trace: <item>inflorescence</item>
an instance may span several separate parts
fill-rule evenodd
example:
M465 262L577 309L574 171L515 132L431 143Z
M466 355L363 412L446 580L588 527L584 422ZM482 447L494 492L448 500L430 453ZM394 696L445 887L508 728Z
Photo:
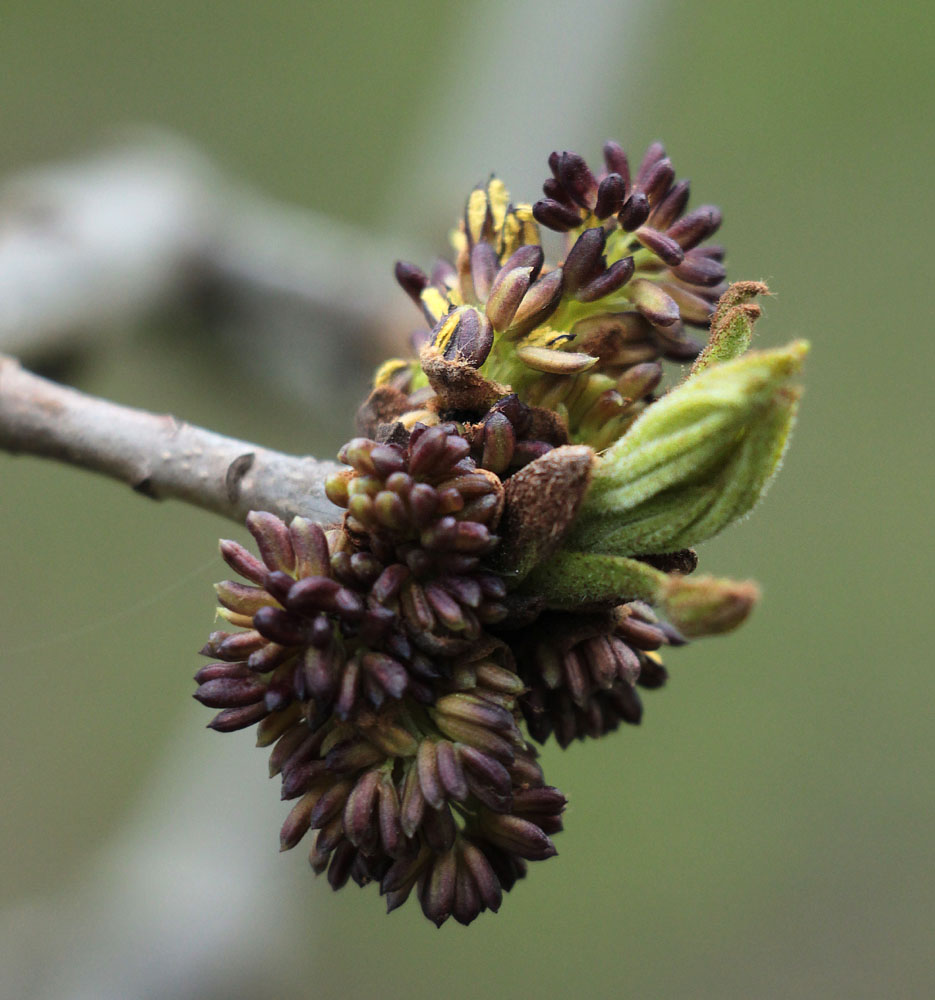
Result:
M689 191L657 143L634 171L618 145L607 142L599 176L576 153L552 153L542 201L514 205L497 178L473 190L454 238L455 260L438 262L429 277L413 265L397 264L397 278L429 323L414 340L419 358L384 363L358 416L359 432L338 454L346 469L327 480L326 496L346 513L334 526L253 511L247 521L260 557L233 541L221 542L221 555L240 579L218 583L219 614L233 629L213 633L202 652L216 661L198 671L196 699L218 711L210 726L224 732L256 725L258 746L272 746L269 774L281 777L283 799L295 802L281 830L281 849L291 849L311 832L310 863L334 887L375 882L391 911L415 891L425 915L439 925L451 916L467 925L484 909L496 910L530 863L552 857L567 800L545 780L534 746L554 736L560 747L641 721L639 688L658 689L668 678L659 651L694 636L731 628L747 615L756 595L750 584L693 577L692 523L718 529L752 507L778 463L798 396L786 383L802 353L737 359L747 347L761 285L726 286L722 247L705 244L721 221L711 205L686 212ZM661 391L664 361L695 362L687 382L666 394ZM539 225L566 235L565 259L547 267ZM685 328L711 328L705 352ZM748 484L747 492L725 489L725 471ZM615 460L618 449L639 440L639 455ZM649 420L662 397L663 427Z

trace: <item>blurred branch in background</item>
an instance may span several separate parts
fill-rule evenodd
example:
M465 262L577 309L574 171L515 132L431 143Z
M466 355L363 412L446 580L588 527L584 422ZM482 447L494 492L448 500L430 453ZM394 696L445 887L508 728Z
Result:
M263 509L287 518L299 513L319 521L335 520L340 512L323 497L324 477L340 468L334 463L284 454L198 428L167 415L158 415L95 398L27 372L13 359L0 356L0 447L15 454L24 453L55 459L118 479L140 493L154 499L181 499L242 523L249 509Z
M56 364L112 335L124 335L153 314L188 314L220 324L240 342L261 340L270 376L288 390L296 355L286 344L280 365L275 365L275 335L305 344L314 336L316 367L339 367L357 354L385 354L384 347L366 348L368 338L399 327L385 310L393 263L401 247L339 220L267 198L226 175L192 146L164 132L136 129L110 148L81 159L29 170L0 184L0 351L17 355L31 366ZM293 387L308 389L292 375ZM398 302L398 316L404 316L405 303Z
M283 898L274 888L283 875L283 856L266 846L276 841L268 828L269 790L242 780L243 770L255 764L248 740L235 749L204 740L196 720L186 718L119 831L110 831L88 867L69 885L67 896L36 897L0 911L0 981L9 997L41 997L59 1000L139 1000L156 995L167 1000L213 997L282 996L297 962L292 940L282 929ZM315 908L304 911L301 932L305 942L315 942ZM242 808L246 799L254 808Z

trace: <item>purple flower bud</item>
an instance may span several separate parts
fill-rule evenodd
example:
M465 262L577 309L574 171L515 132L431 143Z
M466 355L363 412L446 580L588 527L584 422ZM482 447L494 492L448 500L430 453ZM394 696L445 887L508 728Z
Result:
M673 273L681 280L689 284L705 286L715 286L725 279L726 271L724 266L716 260L690 252L681 264L673 269Z
M255 539L262 558L267 567L272 570L282 570L291 574L295 569L295 557L288 528L278 517L263 511L249 511L246 520L246 525Z
M471 251L471 277L476 295L479 301L485 301L490 293L492 283L500 268L500 263L496 252L493 246L486 242L481 242L474 245Z
M611 294L618 290L629 281L633 274L635 266L633 258L628 256L614 262L611 266L578 290L576 297L581 302L592 302Z
M681 264L685 256L679 244L672 238L647 226L643 226L634 233L642 245L651 251L671 267Z
M601 227L586 229L578 238L566 257L563 267L564 290L571 294L603 271L603 254L607 232Z
M647 178L657 163L665 158L665 151L663 145L658 142L653 142L648 148L641 163L636 176L635 185L645 190L646 182Z
M645 194L651 206L662 200L669 190L675 176L675 172L671 162L668 158L663 158L655 163L642 179L638 181L638 185Z
M420 306L420 297L421 293L429 283L428 277L416 266L408 262L398 261L395 266L395 276L398 283L416 304Z
M534 218L542 225L559 232L566 232L581 225L582 221L578 212L551 198L546 198L535 202L532 209Z
M224 560L235 572L256 584L263 586L268 571L266 566L241 545L233 540L221 540L219 544L221 556Z
M715 233L720 226L722 219L721 211L714 205L705 205L696 209L674 222L667 231L667 235L674 240L686 251L693 248Z
M642 191L633 191L624 203L618 215L618 220L622 228L627 232L631 232L637 229L647 221L650 211L649 201Z
M619 144L613 141L606 141L603 150L604 159L609 172L616 173L621 177L624 183L625 189L629 189L630 181L630 171L629 162L625 152Z
M574 201L583 208L589 210L594 207L596 201L598 185L595 177L582 157L572 152L566 151L561 154L558 166L558 179Z

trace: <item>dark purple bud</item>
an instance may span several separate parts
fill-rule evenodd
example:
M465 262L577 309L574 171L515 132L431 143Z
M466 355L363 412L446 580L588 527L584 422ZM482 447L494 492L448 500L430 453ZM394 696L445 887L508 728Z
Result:
M430 873L422 885L420 900L423 912L437 927L441 926L451 914L454 904L457 866L454 851L450 849L434 861Z
M409 507L416 526L426 526L435 515L438 507L438 495L434 488L425 483L418 483L413 486L408 498Z
M383 604L390 602L398 595L403 585L410 576L408 568L400 563L396 563L387 567L373 585L371 589L371 594L375 600Z
M633 366L625 370L616 383L617 389L624 398L632 400L644 398L656 388L662 379L663 371L661 366L656 362L645 362Z
M224 560L235 572L257 584L263 586L268 571L266 566L255 556L237 542L230 540L221 540L219 544L220 552Z
M406 466L404 455L401 449L393 445L379 445L370 454L370 459L377 475L383 478L387 478L394 473L405 472Z
M443 787L448 796L457 801L464 801L468 794L468 783L459 756L451 742L442 740L436 744L436 771Z
M726 273L724 266L718 261L690 252L681 264L673 269L673 273L681 280L689 284L709 287L717 285L724 280Z
M444 626L455 631L463 630L465 626L465 617L460 604L449 594L435 583L429 583L424 588L426 597L435 614Z
M690 184L688 180L683 180L673 186L665 196L653 206L649 220L654 229L666 231L683 212L687 204L689 196Z
M641 659L629 645L618 638L614 637L610 643L616 662L618 679L632 685L637 679L641 672Z
M492 284L496 275L500 268L500 264L496 251L490 243L481 242L474 245L471 251L471 276L476 295L479 301L485 301L490 293Z
M675 175L671 162L667 157L656 162L639 184L640 189L645 193L651 206L664 198L673 182Z
M553 199L547 198L535 202L532 209L535 220L547 228L560 232L566 232L581 225L582 220L578 212Z
M361 669L359 660L356 656L346 662L341 682L338 698L335 708L335 714L341 719L347 719L356 703L360 687L360 677Z
M310 695L325 704L330 703L337 693L338 679L335 661L336 653L331 651L308 646L302 653L301 662L306 688Z
M591 689L584 666L578 653L577 649L570 649L564 655L562 661L565 684L569 694L576 705L583 708L591 693Z
M419 771L414 761L407 771L402 790L400 809L400 822L402 830L407 838L412 838L422 822L425 812L425 802L419 778Z
M625 188L628 189L630 184L630 171L629 162L625 152L619 144L613 141L606 141L603 150L604 158L608 171L620 175L624 183Z
M362 658L362 665L367 672L380 686L387 694L396 699L401 698L406 689L408 678L408 673L402 665L391 657L379 652L366 652Z
M410 440L409 461L409 473L415 476L429 475L445 451L447 435L438 426L427 429L417 436L414 434Z
M239 730L255 724L269 714L264 704L260 702L243 707L226 709L218 714L208 723L208 727L220 732L230 732Z
M691 291L679 284L666 282L663 286L665 291L675 300L679 308L682 319L685 323L705 328L709 326L714 310L712 303L702 296Z
M578 238L568 254L562 266L564 287L567 292L572 294L578 289L603 271L603 253L606 240L606 232L601 226L585 230Z
M622 228L627 232L631 232L637 229L647 221L650 210L649 202L645 194L641 191L634 191L624 203L618 216L618 220Z
M560 182L556 178L552 177L543 182L542 189L547 198L554 200L574 210L575 207L569 193Z
M208 664L199 669L194 676L194 680L200 685L219 679L236 678L249 678L254 676L244 662L226 662Z
M328 869L327 875L328 881L334 891L341 889L347 882L350 876L352 867L357 859L357 850L351 843L346 841L338 845L333 854Z
M304 644L307 639L307 631L306 624L299 618L293 614L273 607L262 607L253 616L254 626L258 632L275 643L285 646L292 646Z
M262 700L266 688L253 677L220 677L202 683L193 697L205 706L213 708L238 708L255 704Z
M342 588L338 582L328 577L320 576L303 578L292 585L287 598L287 605L290 610L301 613L307 613L321 611L334 611L336 596Z
M643 246L647 248L671 267L681 264L684 259L684 253L678 243L670 237L647 226L643 226L635 232L636 237Z
M549 154L547 162L555 180L559 179L560 175L561 154L557 151L553 151Z
M709 244L704 246L700 246L694 249L696 255L708 257L715 260L723 261L726 254L726 248L721 245Z
M641 620L633 615L629 615L618 622L616 630L625 640L637 649L651 651L660 648L665 642L665 635L661 628L653 624Z
M246 525L255 539L262 559L270 570L281 570L291 573L295 571L295 557L288 528L279 518L272 514L261 511L249 511L246 520Z
M494 330L501 331L507 328L512 321L521 302L529 289L532 280L532 270L528 267L517 267L510 270L502 269L497 276L491 288L489 297L486 304L486 314Z
M357 780L344 805L343 822L346 836L354 845L365 850L371 850L376 846L377 830L373 821L379 787L379 772L371 769Z
M583 657L592 681L596 687L604 689L609 688L617 677L617 661L610 642L605 636L596 636L578 646L579 658Z
M225 607L235 612L249 617L261 608L274 604L273 599L264 588L243 584L236 581L222 581L214 585L219 602Z
M621 210L626 194L624 179L617 173L609 173L601 182L598 189L596 204L594 208L594 214L602 220L616 214Z
M472 724L493 729L505 735L512 735L515 731L515 724L512 714L499 706L490 703L474 695L461 693L442 696L436 703L437 711Z
M524 816L552 816L560 814L567 805L567 799L559 790L551 786L521 789L514 791L514 811Z
M597 180L584 159L579 155L565 150L561 155L558 167L559 179L563 186L575 202L583 208L589 210L594 207L596 201L598 186Z
M436 743L429 739L423 739L419 745L416 760L416 765L423 796L427 804L434 810L440 809L445 804L445 794L438 771L437 764Z
M432 715L442 733L454 742L459 742L475 748L505 763L511 763L515 756L512 742L487 727L475 725L454 716L436 712Z
M714 205L703 205L687 214L672 224L667 231L667 235L676 241L686 251L693 248L715 233L720 226L722 219L721 211Z
M317 828L323 826L333 817L343 810L349 794L353 786L349 780L343 780L337 782L326 789L316 803L310 815L310 827Z
M544 252L540 245L526 244L521 246L510 255L503 264L502 271L509 271L516 268L531 268L530 278L534 282L538 277L544 262Z
M464 744L459 744L456 749L460 760L464 767L467 780L472 783L481 785L494 791L501 796L511 796L512 780L509 772L505 766L487 753L472 746Z
M420 297L421 293L429 284L429 280L422 270L410 263L402 261L398 261L395 266L395 276L398 283L417 305L421 305Z
M643 709L642 703L634 688L629 683L621 682L616 683L608 694L612 701L615 710L621 719L628 724L640 724Z
M214 633L219 637L212 645L209 641L212 651L208 652L207 647L201 651L203 655L209 655L216 656L227 661L244 661L252 654L266 645L266 640L254 630L249 630L242 632L229 634L223 633Z
M486 597L498 600L504 598L507 593L507 587L505 581L500 577L490 573L477 574L475 578L479 584L484 595Z
M379 788L378 819L380 838L384 849L389 856L395 856L400 849L403 837L400 822L400 804L396 789L391 779L386 774L380 778Z
M515 815L488 813L483 816L483 826L484 832L494 845L528 860L543 860L554 856L557 852L551 840L536 824Z
M645 279L636 279L630 283L630 290L629 295L641 313L655 327L668 327L678 322L679 318L679 312L678 307L674 300L668 295L655 283Z
M579 289L575 297L582 302L596 301L618 290L629 281L633 274L635 267L633 257L625 257L620 260L616 261L608 268L588 283Z
M657 163L665 158L665 151L663 145L658 142L654 142L647 149L636 175L635 185L645 191L646 181L648 176Z
M442 319L434 330L433 344L446 360L462 362L477 368L485 361L493 344L493 329L487 317L472 306L466 306L455 310Z
M563 288L563 268L556 268L540 277L529 289L516 312L508 332L511 339L515 339L524 335L545 321L557 308L562 296Z
M302 760L312 759L317 753L323 737L317 733L310 733L305 726L294 726L286 730L277 741L269 758L269 776L273 777L277 774L295 758Z
M309 816L315 800L313 795L306 795L293 807L282 826L280 833L280 850L285 851L294 848L309 830Z
M444 804L439 810L429 809L423 817L422 828L427 846L436 854L441 854L451 849L456 839L458 832L448 805Z
M462 841L461 848L462 861L466 869L469 870L478 889L481 900L484 906L494 912L498 911L502 901L502 890L498 879L484 854L474 845L467 841Z
M291 575L280 570L268 572L265 585L265 590L281 604L286 604L288 594L295 581Z
M463 864L458 864L456 871L454 901L452 909L452 915L460 923L465 926L469 925L479 914L483 907L479 892L471 873Z
M257 673L266 673L276 668L293 654L294 650L275 642L269 642L249 656L247 662L249 669Z

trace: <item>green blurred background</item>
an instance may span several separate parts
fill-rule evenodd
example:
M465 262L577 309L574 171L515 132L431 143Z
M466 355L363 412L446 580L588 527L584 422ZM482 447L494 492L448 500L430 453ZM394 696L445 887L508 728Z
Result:
M813 341L800 424L782 475L754 517L701 550L706 571L759 579L765 601L742 631L670 654L671 685L648 696L643 726L562 753L549 745L543 765L571 801L557 859L534 867L497 915L436 931L412 903L387 919L374 890L332 892L309 872L300 851L276 856L277 829L286 811L249 736L218 737L190 697L197 650L211 623L216 538L237 528L182 504L153 505L114 483L31 459L0 456L4 715L0 738L0 994L13 997L496 997L561 995L726 998L931 997L935 991L933 670L927 649L930 561L932 339L925 248L935 205L930 178L933 15L922 5L694 2L535 4L213 3L8 0L0 20L2 175L92 148L127 122L178 130L231 172L272 195L359 225L429 256L438 252L469 188L495 168L520 198L535 198L550 149L573 148L593 159L608 136L635 152L661 137L698 202L721 204L731 277L765 278L774 290L758 333L761 346L804 336ZM113 339L67 374L81 388L288 450L330 454L347 435L364 375L354 371L328 410L267 380L253 387L234 344L167 319ZM382 273L360 277L391 289L391 255Z

